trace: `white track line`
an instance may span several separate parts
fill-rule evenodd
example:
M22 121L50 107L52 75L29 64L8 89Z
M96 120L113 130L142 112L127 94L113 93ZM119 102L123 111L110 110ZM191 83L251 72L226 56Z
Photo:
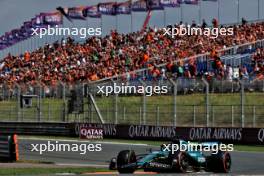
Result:
M231 151L232 154L232 152L239 153L251 153L260 154L264 154L264 152L258 151L243 151L233 150L235 151Z
M108 168L109 166L110 165L95 164L83 164L69 163L55 163L55 165L60 166L70 166L85 167L95 167Z

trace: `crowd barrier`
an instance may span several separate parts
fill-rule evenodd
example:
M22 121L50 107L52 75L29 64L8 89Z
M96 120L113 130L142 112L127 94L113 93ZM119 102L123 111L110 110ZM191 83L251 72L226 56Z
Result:
M33 135L39 135L77 137L79 136L80 132L79 130L84 127L94 128L98 129L99 128L103 129L103 137L106 138L122 139L137 140L158 140L162 141L166 140L168 141L175 137L182 138L186 140L197 141L218 141L226 143L241 144L249 144L264 145L264 128L244 128L238 127L234 128L220 127L186 127L164 126L137 125L117 124L106 124L84 123L35 123L1 122L0 125L0 133L11 133Z

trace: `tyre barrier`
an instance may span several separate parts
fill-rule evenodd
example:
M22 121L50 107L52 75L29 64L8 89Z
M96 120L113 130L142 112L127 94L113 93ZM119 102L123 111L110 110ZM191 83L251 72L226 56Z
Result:
M17 161L19 160L18 143L17 136L16 134L8 135L1 135L0 133L0 161L3 162L12 162Z

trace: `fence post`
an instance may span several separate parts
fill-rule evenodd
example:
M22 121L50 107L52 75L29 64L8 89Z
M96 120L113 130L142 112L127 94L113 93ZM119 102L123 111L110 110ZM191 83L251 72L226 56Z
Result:
M113 123L117 124L117 107L118 109L117 104L117 95L118 97L117 93L114 92L114 96L113 103L114 107L113 111L114 115L113 113L114 119L115 122ZM116 84L113 79L111 79L112 85L113 83L112 87L115 87L115 83Z
M176 126L177 126L177 79L175 82L173 79L169 79L169 80L173 86L173 115L174 121L173 125Z
M212 107L212 126L215 127L215 111L214 113L215 109L214 111L214 106L210 106Z
M239 80L240 86L241 87L240 94L241 108L241 125L243 129L244 127L245 123L244 119L245 121L244 117L245 118L244 110L245 100L244 88L244 84L243 81Z
M156 109L156 125L159 126L160 122L159 124L160 120L160 116L159 115L160 111L159 110L159 106L157 106Z
M50 121L50 116L51 114L50 109L51 111L50 106L50 101L48 101L48 121Z
M117 98L118 100L118 95L115 91L114 93L114 100L113 98L114 109L113 114L114 112L114 123L117 124L118 122L118 105ZM115 87L115 83L116 84L113 80L112 78L111 81L113 83L113 87Z
M67 107L66 99L65 84L61 82L59 83L62 84L62 88L63 90L62 94L63 98L63 112L62 121L65 122L66 121Z
M89 120L89 122L92 122L92 102L90 97L89 94L93 92L89 90L91 89L91 87L89 84L87 87L87 91L86 89L87 93L87 109L88 113L87 111L87 117ZM107 113L107 117L108 119L108 115ZM107 112L108 114L108 111Z
M118 100L118 95L119 94L115 93L114 102L114 110L115 124L118 124L118 105L117 100L118 102L117 98Z
M141 126L142 124L142 109L140 105L139 110L139 118L140 122L139 120Z
M253 126L255 129L256 125L256 108L254 104L253 109Z
M195 128L196 124L196 107L197 106L193 105L193 125Z
M126 118L126 107L124 105L123 110L123 119L125 122Z
M231 109L231 122L232 120L231 124L232 122L232 127L234 127L234 106L232 104Z
M208 128L210 124L209 119L210 121L209 117L210 113L209 115L209 105L210 107L209 102L209 84L203 77L202 80L206 87L206 125Z
M41 118L42 114L41 110L42 110L41 106L41 102L42 88L40 83L38 84L39 88L39 92L37 93L39 93L38 98L38 104L37 108L38 112L38 121L39 123L42 119Z
M22 111L21 117L22 115L21 120L23 123L24 119L24 108L21 109Z
M94 121L93 116L93 110L91 106L91 117L90 115L91 123L95 122Z
M106 120L108 123L110 118L109 117L109 107L107 105L106 112Z
M142 115L143 117L143 123L145 126L146 122L146 94L144 90L143 97L142 96L143 100L142 101L143 105L142 103L143 111ZM143 85L145 91L146 84L141 80L139 80L142 85Z
M20 104L21 98L20 100L21 96L20 98L21 92L20 88L18 84L16 84L17 92L17 121L21 121L20 116Z

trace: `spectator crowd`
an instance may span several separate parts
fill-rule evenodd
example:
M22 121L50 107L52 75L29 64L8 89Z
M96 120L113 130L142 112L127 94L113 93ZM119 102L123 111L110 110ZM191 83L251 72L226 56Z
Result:
M45 85L55 85L59 82L71 83L93 81L119 75L127 75L128 72L130 78L136 77L136 70L148 67L154 79L169 74L176 76L191 78L203 75L214 76L221 78L232 79L235 70L229 65L225 65L220 61L218 50L237 45L253 42L264 39L264 22L257 23L244 23L240 25L226 26L234 28L234 36L220 36L217 38L212 38L207 36L195 35L176 36L175 39L165 35L163 29L152 28L148 28L144 30L127 34L120 34L115 31L104 37L92 37L87 39L85 43L79 43L70 38L65 39L56 42L52 44L48 44L32 52L26 52L22 55L16 56L9 55L0 62L0 83L4 83L12 86L16 84L28 84L33 85L37 83ZM197 72L197 62L192 57L199 54L202 54L210 52L210 57L214 72L205 72L201 73ZM252 67L259 78L263 78L264 68L263 66L264 54L264 49L257 49L252 58ZM238 68L240 76L245 77L249 75L247 68L243 66ZM155 66L163 63L167 67L160 69ZM188 63L182 61L185 58L190 58ZM178 24L173 27L178 27L185 24ZM207 26L204 22L201 27ZM197 26L195 23L191 26Z

